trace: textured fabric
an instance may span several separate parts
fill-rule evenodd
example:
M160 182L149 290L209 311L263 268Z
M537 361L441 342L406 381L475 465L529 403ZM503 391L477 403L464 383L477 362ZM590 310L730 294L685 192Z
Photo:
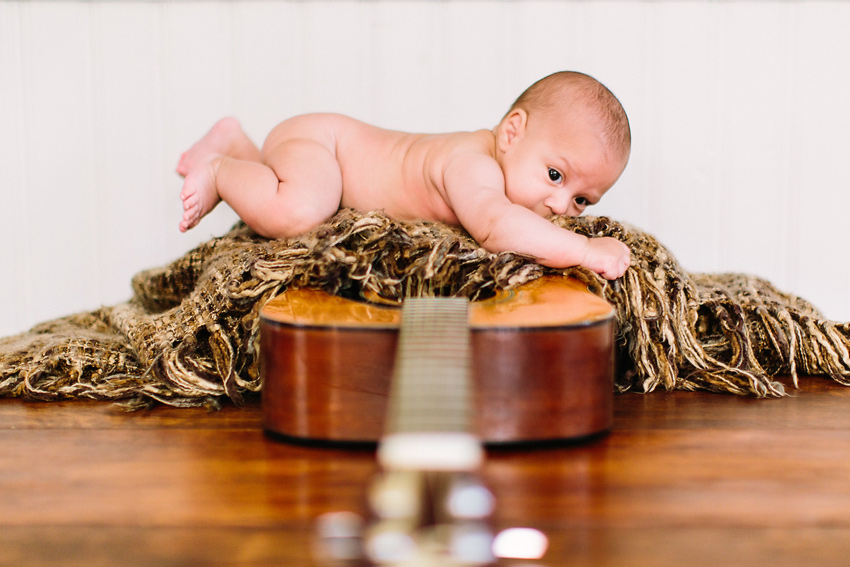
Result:
M530 258L511 253L491 254L481 249L465 232L438 223L394 221L379 213L363 215L345 208L327 223L296 239L268 241L240 223L224 236L205 243L169 265L139 273L133 279L134 298L125 303L44 323L25 333L0 340L0 395L42 399L85 398L120 400L133 409L158 401L177 406L216 406L224 395L239 404L244 393L260 390L258 363L259 312L263 304L287 286L316 287L336 294L356 294L369 290L390 298L424 295L462 295L474 300L492 294L494 290L515 287L549 272L577 277L615 306L619 318L617 390L698 389L762 396L782 395L784 390L776 375L819 374L827 374L844 385L850 383L850 327L825 320L808 302L780 291L762 279L740 274L697 274L685 272L669 251L648 234L602 217L554 217L554 223L588 236L614 236L632 249L632 265L621 279L611 283L584 269L551 270L541 267Z

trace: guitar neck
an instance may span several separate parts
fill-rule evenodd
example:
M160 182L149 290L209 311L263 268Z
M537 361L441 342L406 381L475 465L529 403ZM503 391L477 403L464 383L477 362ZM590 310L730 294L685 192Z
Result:
M387 433L379 443L378 458L384 470L370 489L370 504L378 520L371 525L365 540L366 555L377 565L418 565L425 566L456 565L460 567L485 566L493 561L490 545L492 537L487 521L493 508L493 496L473 473L480 467L483 457L481 442L472 432L471 353L467 300L454 298L414 298L404 302L386 425Z
M412 298L405 301L402 313L402 323L389 402L385 437L381 440L378 456L384 466L390 468L413 468L421 470L473 470L480 464L482 453L480 441L472 434L471 385L471 352L468 321L468 300L461 298Z

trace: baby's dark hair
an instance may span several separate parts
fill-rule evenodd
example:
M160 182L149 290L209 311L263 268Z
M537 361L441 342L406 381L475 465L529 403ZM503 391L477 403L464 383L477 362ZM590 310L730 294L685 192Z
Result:
M513 104L509 112L521 107L530 116L536 112L548 110L557 105L579 102L585 104L591 109L597 112L604 125L606 141L616 149L627 155L631 145L631 135L629 121L625 111L620 102L611 91L596 79L583 73L572 71L560 71L547 76L539 80L526 89Z

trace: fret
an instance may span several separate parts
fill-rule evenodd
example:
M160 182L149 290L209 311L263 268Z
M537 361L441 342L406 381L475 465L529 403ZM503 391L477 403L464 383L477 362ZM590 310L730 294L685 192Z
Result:
M470 365L469 331L467 321L467 300L460 298L431 298L410 298L404 303L391 395L387 429L389 433L424 431L471 431L469 379Z
M472 434L470 340L468 322L468 300L461 298L430 298L408 298L403 306L401 327L388 409L386 431L379 447L379 460L388 468L413 468L431 470L473 470L480 464L482 453L480 441Z

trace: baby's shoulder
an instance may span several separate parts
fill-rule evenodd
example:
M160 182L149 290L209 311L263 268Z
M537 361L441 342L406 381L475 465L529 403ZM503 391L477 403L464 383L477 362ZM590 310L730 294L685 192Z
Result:
M495 139L491 131L483 130L472 132L463 132L447 135L441 142L441 149L436 152L429 168L434 179L439 180L439 184L446 192L449 185L456 186L468 187L472 184L482 183L488 186L499 186L504 184L503 174L495 155Z
M482 158L495 158L495 145L492 133L486 130L471 132L459 132L441 135L430 140L432 145L431 152L441 163L447 164L459 157L476 156Z
M470 151L483 153L489 155L494 155L495 149L495 139L493 133L489 130L480 130L469 132L460 132L448 134L448 146L450 150L455 152Z
M488 130L479 130L479 131L451 134L445 145L443 152L443 163L447 167L453 164L463 167L475 166L477 168L495 166L497 167L495 138L492 132Z

